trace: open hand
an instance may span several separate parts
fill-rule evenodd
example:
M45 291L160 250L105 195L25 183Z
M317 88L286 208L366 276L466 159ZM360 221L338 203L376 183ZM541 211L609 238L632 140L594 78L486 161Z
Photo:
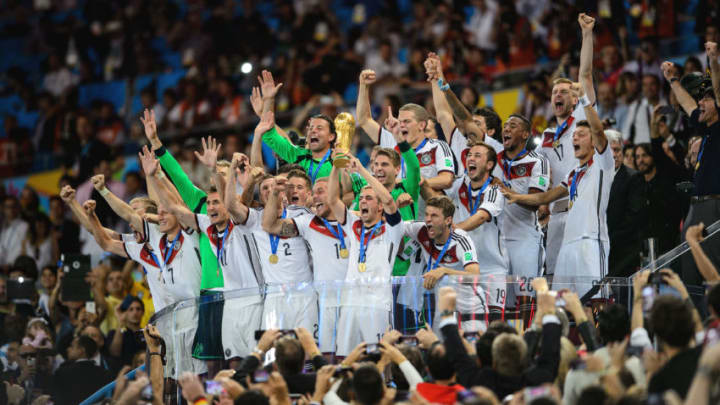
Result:
M159 163L154 154L147 146L144 146L141 152L138 154L141 164L146 175L148 177L154 176L159 168Z
M262 95L259 87L253 87L250 98L250 102L253 110L258 117L261 117L263 104Z
M275 126L274 113L271 111L266 111L261 115L261 120L256 127L254 131L255 136L261 136Z
M214 172L217 161L218 154L220 150L222 145L218 143L216 139L210 136L206 138L202 138L203 153L199 154L197 151L193 151L195 155L201 163L213 171Z
M273 99L283 84L281 83L275 85L275 82L271 72L264 70L261 72L261 76L258 76L258 79L262 93L262 98L266 100Z
M157 131L157 127L155 115L154 110L145 109L143 115L140 119L143 125L146 137L152 144L155 141L159 142Z

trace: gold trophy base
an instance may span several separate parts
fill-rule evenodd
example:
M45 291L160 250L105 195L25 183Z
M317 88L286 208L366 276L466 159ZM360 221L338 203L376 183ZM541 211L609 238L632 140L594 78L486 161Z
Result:
M347 168L350 162L349 158L345 155L344 154L342 155L338 155L333 161L333 166L337 168Z

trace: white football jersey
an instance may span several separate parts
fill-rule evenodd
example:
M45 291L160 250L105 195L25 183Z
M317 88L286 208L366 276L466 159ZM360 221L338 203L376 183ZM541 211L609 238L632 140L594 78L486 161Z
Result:
M592 158L584 165L577 167L568 174L562 185L568 188L568 192L572 195L571 188L576 188L576 196L571 197L571 205L566 222L563 244L581 239L594 239L604 241L609 241L608 236L606 211L610 194L610 190L614 176L614 160L608 144L602 153L595 150Z
M421 176L428 179L436 177L440 172L449 172L456 176L457 170L455 164L453 154L448 144L443 141L426 138L415 150L419 163ZM395 149L400 155L401 153L394 138L390 132L381 127L379 138L380 138L379 146ZM420 198L418 202L418 211L415 219L421 220L425 214L425 204L424 199ZM398 175L399 180L405 178L406 169L403 161L401 171Z
M278 263L270 263L271 249L271 235L262 229L262 221L263 209L249 209L248 222L253 224L251 229L257 250L257 256L261 266L263 279L268 284L292 284L312 281L312 273L310 265L310 258L305 241L300 236L288 238L280 236L277 248ZM311 212L304 207L290 206L285 209L286 218L291 218Z
M491 219L473 230L467 232L475 245L481 274L506 274L509 266L508 257L504 242L501 237L502 221L503 216L501 215L505 208L505 198L497 185L489 184L482 194L480 194L481 188L473 189L469 177L465 175L456 180L446 194L453 199L455 206L455 212L453 220L456 224L462 222L471 217L473 209L477 205L477 212L482 210L488 213Z
M337 221L328 221L332 229L327 228L322 218L313 214L304 214L293 218L298 233L302 238L306 240L310 248L313 263L323 264L315 266L314 271L314 281L328 281L345 280L346 273L349 259L349 255L345 258L341 257L341 243L339 239L334 236L333 232L337 234L342 233L345 246L349 254L350 244L354 241Z
M365 228L365 235L361 235L363 227L362 220L350 211L346 210L343 228L352 240L346 276L345 280L349 283L344 289L342 296L342 305L369 307L391 310L392 302L392 290L389 284L395 259L403 237L403 224L399 212L392 215L388 222L384 221L371 236L372 229ZM362 272L359 265L361 237L366 241L365 262L365 268Z
M228 221L227 228L221 232L212 224L210 218L204 214L196 214L197 226L208 238L221 267L224 281L223 291L252 288L258 288L261 283L258 279L258 273L261 273L260 269L256 269L253 263L252 257L254 246L250 230L255 224L251 222L258 218L249 216L244 224L235 223L231 220ZM258 294L257 301L261 300Z
M453 270L464 271L467 265L478 263L476 250L472 240L464 230L454 229L450 234L450 241L446 250L436 267L446 267ZM448 285L458 289L457 307L460 313L479 313L484 306L484 302L482 288L468 280L458 285L447 276L443 276L435 287L437 288ZM431 260L434 267L445 244L436 244L429 236L425 222L413 221L415 222L405 222L405 234L420 244L426 261Z
M543 138L541 146L536 151L548 160L550 167L550 188L560 185L570 171L578 165L578 161L574 154L572 138L578 122L586 119L584 108L579 102L567 120L567 124L561 129L557 135L558 145L554 146L554 140L558 127L547 128L543 133ZM567 205L566 198L564 198L551 203L551 209L557 204Z
M528 194L530 189L536 189L542 192L547 191L549 186L549 165L547 159L532 151L525 154L511 163L504 159L505 152L498 153L497 164L493 172L494 176L499 178L514 191L521 194ZM517 204L510 204L503 209L505 214L502 223L502 236L507 240L540 239L542 235L537 219L536 210L527 209ZM508 169L511 174L508 179Z
M146 243L124 242L126 252L130 258L142 265L145 269L154 304L156 297L161 297L164 302L161 308L181 300L197 297L200 292L200 286L201 270L199 248L199 234L191 229L181 231L174 245L172 240L168 240L167 236L159 230L157 225L143 221L143 225ZM159 311L158 306L154 310Z
M456 163L458 167L457 173L459 174L466 171L466 163L467 155L469 150L467 137L456 127L451 133L449 145L456 159ZM484 134L483 141L494 149L496 153L501 153L504 149L502 144L490 136Z

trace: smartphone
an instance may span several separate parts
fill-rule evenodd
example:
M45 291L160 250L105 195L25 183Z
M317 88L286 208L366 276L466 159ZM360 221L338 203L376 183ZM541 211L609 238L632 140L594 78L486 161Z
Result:
M253 373L252 380L255 383L262 383L267 382L269 378L269 374L266 370L261 368L257 370Z
M535 400L541 398L552 397L551 389L547 386L540 386L538 387L531 387L525 388L524 393L524 398L526 404L530 403Z
M628 345L626 349L626 355L629 357L634 357L632 356L638 357L642 357L642 356L644 352L644 347L642 346L636 346Z
M223 387L221 383L217 381L213 380L206 380L205 383L205 392L213 396L217 396L221 395L223 391Z
M140 395L140 399L144 401L149 402L153 401L153 391L152 386L149 382L149 384L145 386L142 390Z
M85 305L85 309L87 313L95 314L96 312L96 303L93 301L87 301Z
M90 284L85 280L91 269L90 255L66 254L61 255L62 267L62 271L64 275L61 288L61 292L63 300L68 301L80 301L84 302L92 300Z
M562 298L564 291L562 290L557 292L556 297L555 303L556 307L563 307L563 309L566 305L566 301Z
M470 342L474 342L478 340L480 336L480 333L476 331L474 332L466 331L468 332L464 332L463 337Z
M417 346L418 344L418 338L412 335L404 335L399 338L399 339L398 343L407 344L405 345L412 346Z
M643 287L642 291L643 305L643 312L648 313L652 307L656 294L656 288L652 285L648 285Z
M8 301L17 300L29 300L33 298L36 293L34 283L32 280L21 277L17 280L7 280L7 286L6 284L7 293L6 291Z
M345 376L348 372L352 370L352 367L348 366L344 366L340 365L341 366L337 366L333 375L336 378L343 376Z
M366 345L366 349L365 353L369 355L370 354L374 354L372 353L378 352L378 344L376 343L369 343L367 344Z
M293 337L291 338L297 339L297 336L294 330L292 329L287 329L279 331L281 332L281 337L288 336Z

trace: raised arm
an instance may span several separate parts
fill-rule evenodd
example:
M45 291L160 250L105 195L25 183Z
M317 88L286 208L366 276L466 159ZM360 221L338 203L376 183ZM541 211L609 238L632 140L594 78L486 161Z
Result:
M106 186L104 175L100 174L92 177L91 180L93 186L105 200L115 213L130 224L133 229L138 230L142 229L142 219L133 209L130 205L126 203L111 192Z
M237 168L242 164L248 164L248 159L246 155L237 153L233 155L233 157L228 176L228 180L225 185L224 201L233 222L238 223L245 223L248 213L248 207L238 200L236 189L237 177ZM252 170L262 170L260 167L253 167Z
M596 98L593 83L592 71L593 55L593 30L595 22L595 19L583 13L578 15L578 20L582 33L582 42L580 55L579 79L590 105L594 105Z
M686 113L690 116L697 107L697 103L682 86L679 79L673 75L673 64L667 61L662 63L661 67L664 76L670 83L671 88L675 95L678 102Z
M447 140L449 140L456 125L450 106L443 92L449 92L449 86L446 82L440 66L441 62L437 54L431 52L424 63L428 76L428 80L431 84L433 102L435 109L437 119L441 126ZM443 88L438 84L442 81Z
M590 125L592 139L593 145L597 151L605 151L608 142L605 134L603 125L597 112L593 106L582 97L579 102L584 104L584 110L588 121ZM586 95L587 93L587 89L585 89Z
M270 234L288 237L293 237L298 235L298 233L293 220L288 218L278 218L278 213L280 206L280 196L285 194L286 186L286 179L278 176L273 184L271 192L269 193L265 208L263 211L262 224L264 230Z
M122 242L117 240L111 239L103 229L101 224L95 213L95 206L96 204L94 200L89 200L84 203L83 208L87 216L90 227L90 230L99 246L104 250L122 257L128 258Z
M69 208L74 216L82 227L91 232L90 224L86 214L79 202L75 198L75 190L66 184L60 192L60 196ZM107 234L109 238L120 240L121 238L119 234L113 230L106 228L102 228Z
M501 191L505 197L508 204L516 203L531 206L538 206L549 203L569 195L566 187L562 186L557 186L547 191L529 194L521 194L509 189L505 187L501 188Z
M273 111L267 111L262 114L261 120L256 127L254 131L250 160L250 165L254 167L264 167L264 164L262 154L262 146L263 134L275 126L274 115Z
M270 112L274 112L275 106L275 98L279 90L283 86L282 82L276 85L271 72L263 70L260 76L257 77L262 93L262 113Z
M370 101L369 100L369 86L376 81L376 75L374 71L369 69L361 71L359 79L358 96L356 105L357 125L362 128L374 143L377 144L380 142L379 132L380 134L380 125L372 118Z
M182 168L174 158L163 146L157 134L157 128L155 118L154 111L146 109L141 120L144 126L145 134L149 141L152 147L152 151L156 153L162 167L167 173L170 182L173 184L182 200L190 207L195 208L200 201L206 196L204 191L195 186L184 172ZM151 194L151 198L157 198Z
M341 199L340 192L340 182L335 180L340 178L341 172L346 169L339 169L335 166L333 166L329 178L328 185L327 202L326 202L339 222L343 222L345 219L345 213L346 207ZM337 154L337 150L332 153Z
M201 231L198 226L194 213L192 212L183 204L172 203L167 205L167 209L174 215L183 229L192 229L198 232Z
M383 205L384 211L389 214L394 214L397 210L397 206L391 194L383 184L381 183L366 169L362 165L356 157L349 155L351 160L350 165L351 169L363 177L372 188L378 197L378 198Z
M686 240L690 248L694 260L700 273L706 281L711 283L720 281L720 275L717 270L704 251L701 244L704 238L703 233L705 227L703 222L695 225L689 226L686 232Z
M709 61L711 73L712 84L715 97L716 100L720 100L720 64L718 61L718 46L716 42L706 42L705 44L706 54Z

